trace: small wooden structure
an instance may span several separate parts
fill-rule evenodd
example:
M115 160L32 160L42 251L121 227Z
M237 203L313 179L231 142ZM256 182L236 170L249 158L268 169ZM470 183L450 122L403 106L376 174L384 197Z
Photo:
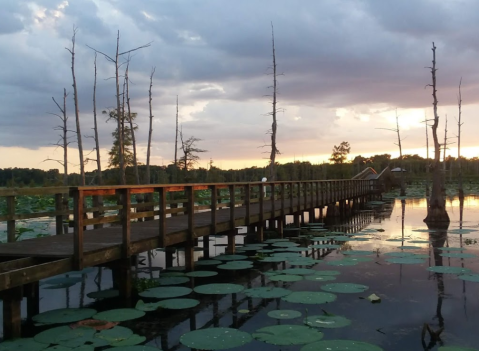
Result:
M3 300L4 338L20 337L20 303L23 297L27 297L29 314L38 313L39 280L74 270L80 270L86 267L104 265L112 267L114 276L121 277L118 281L121 294L128 298L131 292L131 259L134 255L157 248L162 248L181 243L185 246L185 263L188 271L194 268L194 246L197 238L204 237L206 243L210 234L228 233L228 252L234 252L234 237L238 226L256 227L257 240L262 241L265 222L270 221L281 234L286 215L294 215L294 222L298 224L302 213L309 212L310 218L314 218L314 210L338 203L364 202L367 198L376 193L377 180L334 180L328 181L233 183L82 187L0 189L0 197L6 197L7 214L0 216L0 221L7 221L8 243L0 245L0 293ZM40 217L55 217L56 235L15 242L15 221ZM23 195L53 195L55 199L55 211L21 214L15 212L16 197ZM132 195L158 193L158 202L131 204ZM98 197L114 196L117 200L116 206L86 207L87 202L97 203ZM63 234L64 218L73 215L73 234ZM64 197L69 197L73 203L73 209L64 208ZM169 201L172 192L181 193ZM112 223L120 223L120 226L103 226ZM170 204L183 204L176 208ZM154 218L148 221L133 221Z

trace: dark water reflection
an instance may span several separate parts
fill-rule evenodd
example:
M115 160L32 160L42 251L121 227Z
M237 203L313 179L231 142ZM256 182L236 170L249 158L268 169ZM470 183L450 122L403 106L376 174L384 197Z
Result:
M148 345L161 347L165 350L187 350L179 342L179 337L186 332L196 328L219 326L236 328L252 333L264 326L279 324L302 324L304 317L323 314L323 310L333 314L344 316L352 320L352 324L344 328L324 330L325 339L349 339L369 342L391 351L418 350L436 350L442 344L447 345L479 347L479 283L468 282L458 279L456 275L433 273L425 269L430 266L456 266L468 268L474 272L479 273L479 261L478 257L465 259L441 257L437 246L466 247L466 252L479 255L478 244L466 245L479 239L478 233L463 235L451 234L445 229L432 233L412 231L427 228L422 221L426 214L425 199L408 200L388 204L380 211L364 213L348 222L349 226L343 227L347 232L357 225L382 230L369 235L370 241L352 241L344 244L344 248L375 251L372 262L364 262L354 266L328 266L326 262L342 258L341 250L330 252L321 263L314 266L316 270L337 270L341 272L335 282L359 283L369 286L369 290L361 294L337 294L337 300L331 304L315 305L294 304L277 299L266 300L248 298L241 293L231 295L209 296L194 294L188 297L201 299L203 304L191 311L167 311L149 312L140 320L121 323L151 340ZM56 290L41 289L41 311L65 307L93 306L99 310L118 307L118 301L96 303L85 295L89 292L112 287L110 270L102 269L101 279L96 271L84 276L84 281L68 289ZM281 286L296 291L319 291L322 283L304 280L293 283L273 283L258 270L272 270L274 265L255 265L256 270L246 273L221 272L213 281L235 282L246 287L269 286ZM476 197L467 197L461 211L459 200L453 199L448 202L448 210L451 220L449 229L462 228L478 228L479 202ZM399 245L414 245L420 247L412 252L429 255L425 264L403 265L386 263L384 252L397 251ZM295 319L278 321L267 316L267 312L276 309L291 309L300 311L304 316ZM237 350L299 350L301 346L281 347L254 341ZM437 342L432 342L427 332L423 344L421 336L425 322L434 331L444 328ZM226 239L217 238L209 244L211 256L224 252L224 247L215 245L224 243ZM164 266L164 253L158 253L152 258L153 266ZM373 293L381 297L381 303L373 304L363 298ZM195 285L213 282L211 278L196 278ZM429 240L431 244L409 244L409 240ZM183 257L180 251L174 262L179 265L183 264ZM27 329L27 334L35 334L39 328ZM385 241L392 238L400 238L404 241ZM242 242L245 237L239 236L238 242ZM280 263L276 268L284 269Z

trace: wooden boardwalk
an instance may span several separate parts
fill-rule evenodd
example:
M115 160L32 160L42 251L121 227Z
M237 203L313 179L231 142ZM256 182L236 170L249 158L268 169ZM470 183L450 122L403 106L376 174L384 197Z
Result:
M38 281L59 274L92 266L111 264L119 269L122 277L129 277L130 259L133 255L153 249L182 243L185 247L185 261L188 270L194 268L193 249L197 238L219 233L228 233L228 251L234 251L234 235L238 226L255 226L258 240L262 240L265 221L275 224L281 234L286 215L293 215L297 225L302 212L314 213L315 209L337 204L347 206L363 201L375 192L376 180L346 180L342 181L324 181L256 183L194 184L103 187L69 187L69 196L73 198L73 210L61 208L58 204L65 192L65 188L59 188L60 193L54 193L57 201L57 211L47 214L56 217L57 234L61 228L63 216L73 213L74 233L37 238L0 245L0 289L4 302L4 328L6 337L19 335L19 304L23 295L38 297ZM16 193L6 189L3 194L7 198L9 213L0 218L8 223L8 233L11 240L16 220L24 219L25 215L15 215L15 197L22 194L17 188ZM84 199L91 196L96 204L101 196L118 196L118 206L84 208ZM159 202L149 202L132 206L131 199L137 194L147 194L159 193ZM128 297L131 287L129 279L120 279L123 286L123 294ZM199 191L208 194L207 205L198 205ZM119 214L108 215L107 211L112 208L118 210ZM115 222L113 226L100 227L106 224ZM142 218L151 219L146 221L133 221ZM40 217L38 213L32 215L33 219ZM93 218L87 218L86 213L91 213ZM98 228L88 230L84 229L94 226ZM179 202L183 205L175 208Z

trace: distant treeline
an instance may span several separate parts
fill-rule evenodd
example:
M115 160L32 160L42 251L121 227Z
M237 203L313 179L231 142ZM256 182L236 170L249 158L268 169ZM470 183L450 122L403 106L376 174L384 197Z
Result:
M342 164L314 164L297 161L292 163L280 164L276 166L276 181L336 179L346 179L350 178L367 167L373 167L378 173L389 165L391 169L401 166L398 158L392 159L388 153L367 158L360 156L355 157L353 161ZM176 171L174 166L171 164L167 166L150 166L151 184L180 183L192 183L245 182L259 181L267 175L267 166L261 167L252 167L235 170L225 170L212 166L207 169L203 168L194 169L187 172L180 169ZM0 169L0 187L42 186L62 186L62 175L56 168L46 171L37 169L21 168ZM432 159L428 160L417 155L404 155L403 160L403 168L407 171L406 176L409 181L417 181L425 178L427 166L432 164ZM479 159L475 157L470 159L460 158L462 172L466 180L476 179L479 175ZM446 159L445 170L446 181L452 181L456 178L459 171L459 160L450 157ZM119 184L118 169L114 168L102 171L104 185L114 185ZM97 172L86 172L86 185L97 185ZM80 185L80 175L75 173L68 176L68 185ZM127 168L127 184L134 184L133 168ZM140 179L145 179L146 166L139 165Z

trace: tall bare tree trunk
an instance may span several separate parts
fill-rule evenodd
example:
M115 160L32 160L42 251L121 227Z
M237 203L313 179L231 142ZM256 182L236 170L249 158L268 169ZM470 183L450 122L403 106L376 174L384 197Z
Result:
M153 116L154 118L152 111L152 88L153 76L155 72L155 67L153 67L150 75L149 96L149 125L148 142L147 149L146 170L146 176L145 180L146 184L150 184L150 160L151 150L152 130L153 132L152 126Z
M428 134L428 130L427 119L425 115L425 119L426 135L426 185L425 183L426 191L426 196L427 198L430 194L429 191L429 165L429 147Z
M402 148L400 135L397 110L396 108L396 121L397 127L396 132L397 130L398 143L400 158L399 156L400 164L400 171L401 175L400 182L400 196L405 196L406 194L405 184L404 175L404 168L402 152Z
M457 157L458 165L458 190L459 198L463 200L464 198L463 182L462 175L461 155L460 151L461 141L461 130L462 122L461 124L462 106L462 99L461 90L462 76L459 83L458 104L458 159Z
M132 139L133 157L133 162L135 175L136 183L138 186L140 184L140 180L138 167L137 158L136 141L134 128L132 119L130 102L129 93L129 57L125 72L126 92L126 96L127 112L128 120L130 127L131 135Z
M93 103L94 125L94 134L96 154L97 172L97 181L98 185L103 185L102 174L101 162L100 155L100 150L98 132L97 120L96 101L96 93L97 71L97 67L96 62L97 58L97 54L95 51L94 68L94 76L93 99Z
M73 30L72 43L72 48L70 49L66 48L71 54L72 59L72 63L71 67L73 83L74 99L75 112L76 126L77 139L79 154L80 167L81 185L85 185L85 178L84 163L81 130L80 128L79 113L78 94L77 89L75 73L75 39L77 30L74 26Z
M445 116L445 133L444 137L443 152L443 168L444 176L446 173L446 156L447 138L447 113Z
M427 211L427 217L423 220L428 223L449 223L450 221L445 205L445 200L443 195L444 179L440 166L440 145L438 139L437 130L439 122L439 117L437 111L437 106L438 102L436 94L437 93L436 86L436 48L433 41L432 47L433 57L431 70L432 78L432 89L434 118L434 122L432 126L432 130L435 152L434 162L433 181L431 193Z
M276 146L277 126L276 112L277 112L276 106L277 102L277 73L276 68L277 68L275 56L274 30L272 22L271 22L272 36L272 41L273 63L273 97L272 106L273 108L271 114L273 119L271 131L271 147L269 172L270 174L270 181L275 181L275 162L276 156L279 152Z
M175 144L174 163L174 171L175 173L174 178L174 182L177 183L178 181L178 160L177 156L178 150L178 136L179 128L178 130L179 111L179 107L178 96L177 94L176 105L176 125ZM172 193L173 195L176 193Z

